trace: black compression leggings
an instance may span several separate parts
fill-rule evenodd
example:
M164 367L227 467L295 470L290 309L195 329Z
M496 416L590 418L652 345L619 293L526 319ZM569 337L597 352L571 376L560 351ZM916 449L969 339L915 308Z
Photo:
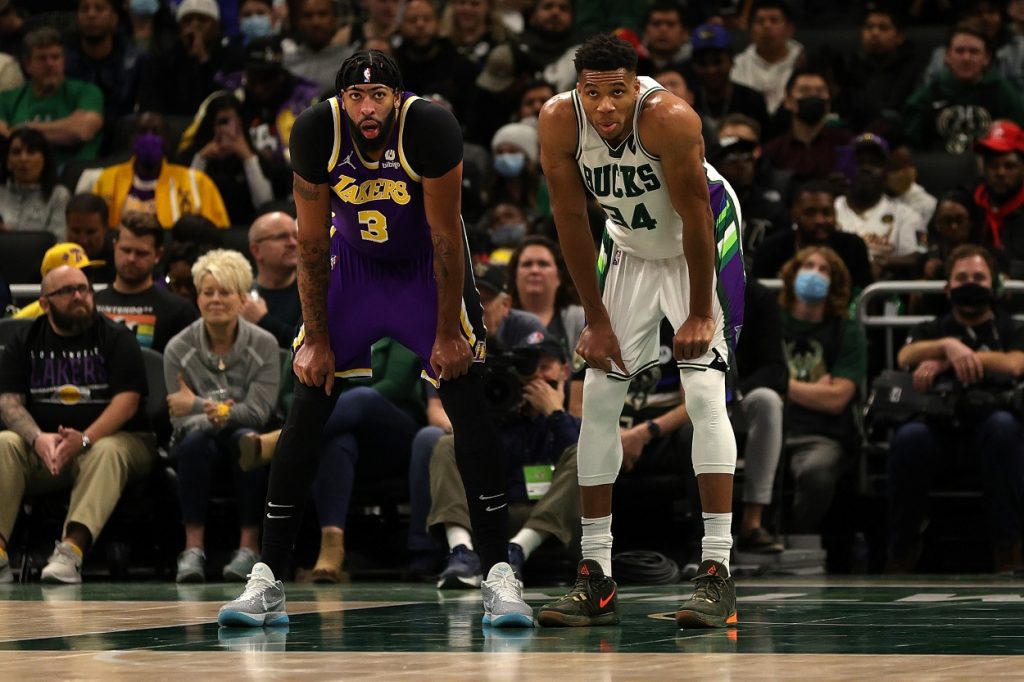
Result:
M443 382L439 390L441 401L453 426L457 462L466 492L475 539L485 573L495 563L507 560L507 508L504 452L490 416L481 408L485 403L479 367L475 366L469 374L452 381ZM263 529L262 558L279 578L286 575L302 512L318 467L323 428L334 407L340 388L328 397L322 387L309 387L295 380L294 401L279 439L271 465Z

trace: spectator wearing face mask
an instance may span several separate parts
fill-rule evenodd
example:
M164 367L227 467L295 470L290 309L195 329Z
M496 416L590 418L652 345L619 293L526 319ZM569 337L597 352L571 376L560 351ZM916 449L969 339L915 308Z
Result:
M839 256L829 247L815 246L800 250L782 269L783 288L780 294L784 342L789 370L789 378L784 420L784 443L794 494L788 527L791 533L816 533L831 505L837 482L852 463L857 432L852 408L858 389L865 379L867 363L867 346L863 328L847 315L851 293L850 275Z
M212 180L202 171L169 162L166 158L166 125L162 116L152 112L143 112L136 117L133 156L129 161L101 169L90 190L106 200L109 210L109 223L111 227L119 226L122 212L131 211L154 214L165 229L169 229L184 214L200 214L221 228L229 227L228 217L221 195ZM78 185L88 182L86 173Z
M492 206L502 202L512 202L522 206L539 218L551 215L546 186L539 169L539 146L536 127L522 123L512 123L504 126L496 132L491 142L494 175L485 195L487 203Z
M272 0L243 0L239 5L239 32L242 39L247 45L250 41L278 34L280 29L275 20Z
M528 217L526 211L518 204L510 202L501 202L490 211L489 216L488 234L491 250L488 262L494 264L506 264L509 260L513 251L520 246L528 231Z
M786 94L783 105L792 115L789 131L767 143L764 150L767 158L774 167L792 171L798 181L826 178L835 168L837 157L837 148L849 142L853 134L844 128L829 126L829 117L831 102L829 82L823 73L808 69L795 71L786 84Z

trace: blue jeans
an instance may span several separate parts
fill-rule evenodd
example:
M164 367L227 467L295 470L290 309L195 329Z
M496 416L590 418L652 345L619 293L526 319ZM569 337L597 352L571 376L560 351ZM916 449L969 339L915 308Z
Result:
M318 471L313 485L313 496L321 527L330 526L345 527L359 461L359 475L375 479L404 474L408 467L410 446L417 429L416 422L377 391L368 387L357 387L344 392L339 397L323 431L323 443ZM360 451L365 451L369 456L360 462Z
M242 435L253 432L250 428L223 429L217 433L191 431L169 452L170 458L176 460L179 483L179 493L183 522L188 525L205 525L207 507L210 495L210 483L215 467L219 476L230 472L233 479L239 521L242 526L260 526L266 493L268 469L264 466L245 473L238 464L238 443Z
M430 460L436 444L445 433L441 428L434 426L425 426L417 432L412 443L409 470L410 516L407 543L408 549L412 552L428 552L436 550L438 546L427 530L427 521L431 506L430 481Z
M892 437L889 456L889 479L891 547L896 556L905 556L918 541L926 519L928 494L935 472L941 468L959 470L980 470L984 489L990 535L995 548L1007 548L1021 542L1021 515L1024 499L1024 427L1014 415L1005 411L995 411L972 428L962 428L959 436L952 431L922 422L911 422L900 427Z

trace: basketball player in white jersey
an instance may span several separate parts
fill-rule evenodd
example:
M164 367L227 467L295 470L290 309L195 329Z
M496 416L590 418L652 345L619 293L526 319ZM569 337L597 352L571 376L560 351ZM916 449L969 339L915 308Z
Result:
M666 316L676 331L672 347L680 371L688 416L694 427L692 460L699 487L705 530L694 593L675 616L680 627L724 627L737 621L735 587L728 568L731 545L731 505L736 454L735 439L726 410L725 375L741 324L744 280L740 247L740 209L731 188L705 160L699 117L687 104L648 78L636 77L637 54L627 42L609 35L598 35L585 42L576 52L577 88L548 100L539 118L541 155L562 250L586 311L587 323L576 350L587 363L578 467L582 502L582 556L574 588L563 598L541 607L537 620L543 625L587 626L619 623L615 583L611 578L611 530L612 488L622 461L619 419L631 377L658 363L659 322ZM607 220L600 251L596 254L587 219L586 196L588 190L602 204Z

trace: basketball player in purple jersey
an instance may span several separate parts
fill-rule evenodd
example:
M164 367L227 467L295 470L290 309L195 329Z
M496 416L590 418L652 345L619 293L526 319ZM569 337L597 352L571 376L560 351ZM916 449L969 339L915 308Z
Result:
M484 567L491 568L482 586L485 625L533 627L532 611L521 598L522 587L507 562L504 458L496 430L481 406L485 403L479 371L485 356L485 332L460 214L463 145L459 124L447 110L402 90L401 74L393 60L378 51L359 51L343 63L336 78L337 95L308 109L295 121L290 140L300 253L298 281L304 323L294 343L295 396L272 461L263 533L262 562L255 565L243 595L221 608L218 620L224 626L257 626L287 623L283 585L273 577L285 572L298 527L301 511L317 469L323 427L336 402L335 377L370 377L371 344L388 336L420 355L424 376L435 383L456 435L456 454Z

